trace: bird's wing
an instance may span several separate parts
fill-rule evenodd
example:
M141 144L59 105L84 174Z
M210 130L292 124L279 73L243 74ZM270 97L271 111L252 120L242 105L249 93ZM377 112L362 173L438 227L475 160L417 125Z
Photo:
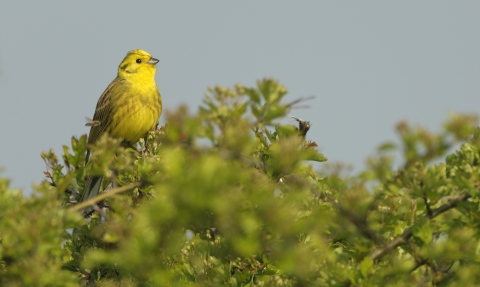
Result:
M112 105L111 104L112 96L116 93L112 92L117 89L122 84L122 80L115 78L106 89L98 100L94 116L92 121L96 122L97 124L91 127L88 139L88 144L95 144L96 142L101 136L109 125L111 120Z

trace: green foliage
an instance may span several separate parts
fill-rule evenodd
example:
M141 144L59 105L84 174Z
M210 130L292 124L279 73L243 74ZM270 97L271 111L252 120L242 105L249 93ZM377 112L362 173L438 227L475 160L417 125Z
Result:
M72 138L71 148L65 145L62 164L53 151L41 154L49 168L48 181L36 187L37 191L31 198L25 198L17 191L8 189L6 180L0 180L0 285L24 286L39 285L57 285L61 286L95 284L102 286L449 286L480 284L478 251L480 239L478 190L480 171L480 133L477 128L477 117L469 115L452 115L439 134L401 122L397 127L401 143L382 143L376 155L368 159L368 168L357 176L344 175L342 165L326 164L320 172L313 171L312 162L323 162L327 159L316 150L316 143L307 140L309 123L301 120L298 127L276 124L290 112L293 104L284 103L287 89L273 79L258 81L257 87L210 88L197 115L183 106L167 113L167 126L150 133L139 145L140 152L122 149L119 141L105 137L93 148L90 161L85 167L86 137ZM97 212L85 220L75 208L84 187L84 177L92 174L105 176L105 193L112 192L108 198L99 202ZM140 188L116 194L116 187L141 182ZM400 168L394 168L394 154L402 153ZM454 147L459 147L457 151L446 155Z
M77 275L63 268L63 264L69 263L71 251L62 247L65 243L65 239L69 237L65 230L81 223L81 217L74 213L69 214L62 206L58 191L47 184L43 184L37 187L37 193L27 199L17 190L8 190L8 182L4 179L0 179L0 286L78 286Z

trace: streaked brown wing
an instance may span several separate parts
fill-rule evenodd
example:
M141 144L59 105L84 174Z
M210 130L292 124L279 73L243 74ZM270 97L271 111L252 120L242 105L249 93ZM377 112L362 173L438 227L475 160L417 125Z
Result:
M122 84L122 80L118 78L114 79L103 93L99 99L97 103L96 109L94 114L93 121L96 121L100 124L91 127L88 139L88 144L94 144L101 136L109 125L111 120L111 113L112 109L111 104L111 99L114 91Z

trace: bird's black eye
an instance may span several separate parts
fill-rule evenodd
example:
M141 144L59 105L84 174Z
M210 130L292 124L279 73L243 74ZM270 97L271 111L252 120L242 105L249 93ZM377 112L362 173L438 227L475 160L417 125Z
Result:
M142 61L141 59L136 59L136 63L140 64Z

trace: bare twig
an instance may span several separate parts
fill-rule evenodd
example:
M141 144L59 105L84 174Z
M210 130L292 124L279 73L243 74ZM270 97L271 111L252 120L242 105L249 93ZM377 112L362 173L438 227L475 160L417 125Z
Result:
M423 199L426 206L427 216L430 218L432 214L432 211L430 205L429 205L427 196L424 192Z
M378 259L387 254L399 246L406 243L408 239L412 236L413 232L413 226L404 231L402 235L399 236L382 248L374 250L370 255L370 258L374 261ZM450 200L446 203L439 207L431 211L431 213L426 215L427 218L432 219L445 212L455 207L459 203L467 200L471 197L467 192L455 198Z
M409 273L412 273L413 272L422 266L428 264L428 261L424 259L423 260L417 261L416 262L415 266L410 269Z
M71 207L66 211L70 212L73 212L81 210L100 201L119 193L139 187L143 186L146 183L142 182L136 182L138 183L134 183L121 187L112 189L97 196L81 203L77 205Z
M317 98L314 96L311 96L307 97L301 97L293 101L286 105L289 107L292 107L297 104L301 102L311 100Z

